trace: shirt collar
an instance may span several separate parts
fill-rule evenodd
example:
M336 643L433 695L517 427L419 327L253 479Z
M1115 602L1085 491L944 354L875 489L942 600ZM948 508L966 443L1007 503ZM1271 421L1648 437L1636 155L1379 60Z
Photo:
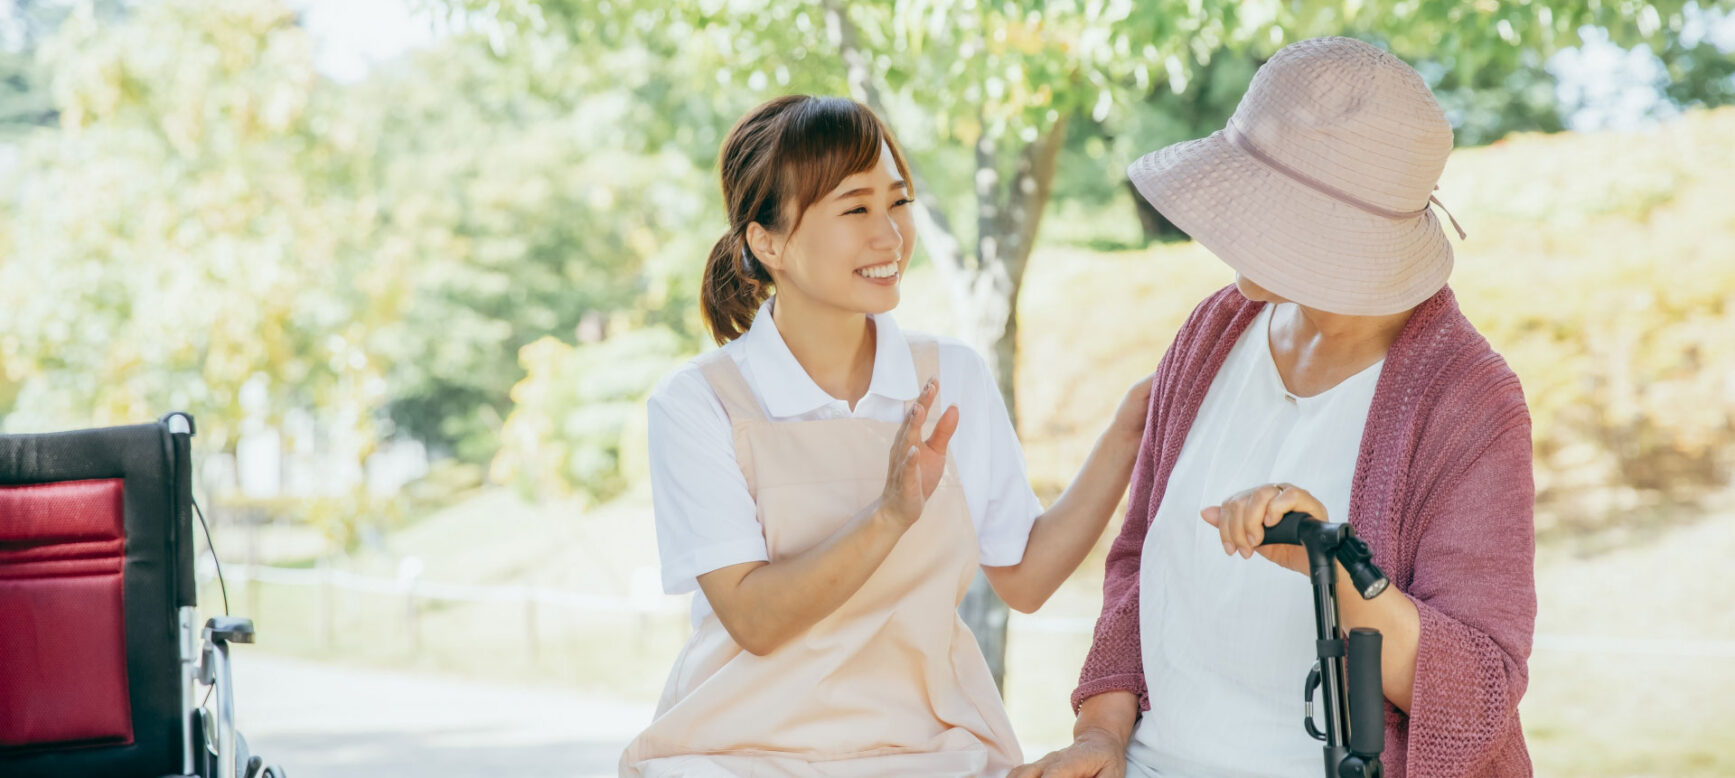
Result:
M772 318L773 297L762 304L742 342L755 379L754 384L771 417L799 416L837 401L813 381L791 352ZM900 402L916 399L918 389L914 363L907 340L890 314L869 314L876 330L876 345L873 371L867 393Z

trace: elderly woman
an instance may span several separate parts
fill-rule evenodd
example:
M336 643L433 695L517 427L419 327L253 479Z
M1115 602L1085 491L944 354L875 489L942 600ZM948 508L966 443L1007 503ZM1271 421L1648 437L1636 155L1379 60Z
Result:
M1374 599L1341 598L1341 625L1382 631L1388 776L1528 775L1530 764L1518 717L1535 619L1530 421L1518 379L1460 311L1448 286L1452 250L1429 204L1453 143L1451 127L1420 76L1402 61L1362 41L1328 37L1292 44L1264 64L1225 130L1146 155L1128 173L1146 200L1237 272L1236 284L1211 295L1191 314L1158 368L1124 525L1108 556L1103 609L1073 702L1077 715L1074 744L1016 772L1013 776L1319 776L1321 749L1301 728L1299 691L1315 656L1307 562L1299 546L1260 546L1264 530L1292 509L1352 524L1392 583Z

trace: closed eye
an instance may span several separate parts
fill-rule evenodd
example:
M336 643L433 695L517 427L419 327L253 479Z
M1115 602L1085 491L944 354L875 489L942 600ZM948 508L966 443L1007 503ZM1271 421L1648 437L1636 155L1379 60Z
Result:
M866 214L868 210L867 206L860 206L845 212L844 215ZM893 203L891 207L895 208L909 205L913 203L913 199L907 198L902 198Z

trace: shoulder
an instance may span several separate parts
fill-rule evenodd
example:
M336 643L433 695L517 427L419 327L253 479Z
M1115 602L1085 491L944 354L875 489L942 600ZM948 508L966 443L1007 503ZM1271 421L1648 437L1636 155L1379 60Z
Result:
M734 357L730 345L691 358L664 376L654 387L648 397L647 404L651 413L686 417L712 410L722 413L721 403L704 371L707 362L718 359L730 359Z
M994 380L985 359L978 350L959 338L914 331L905 331L905 338L914 346L925 342L933 344L937 351L942 381L957 386L971 386L985 382L992 384Z
M1175 335L1158 368L1155 390L1157 397L1185 398L1211 384L1218 369L1239 336L1264 307L1264 303L1252 301L1243 296L1234 284L1229 284L1202 300L1187 317Z
M1446 368L1435 374L1434 379L1439 385L1433 393L1436 399L1431 408L1431 416L1448 421L1471 421L1481 434L1490 438L1513 426L1530 424L1528 407L1520 378L1501 355L1478 333L1471 339L1466 339L1447 360Z
M1505 359L1460 311L1449 288L1416 312L1417 317L1426 317L1403 344L1394 344L1393 351L1400 351L1405 373L1405 384L1410 392L1421 398L1431 417L1471 421L1481 434L1490 435L1511 424L1529 424L1527 404L1520 379Z
M961 339L955 337L915 332L908 335L913 340L926 339L934 343L937 349L943 366L956 365L986 371L986 361L979 351Z
M1224 332L1233 327L1238 320L1255 315L1263 307L1263 303L1252 301L1243 296L1233 283L1214 292L1199 303L1186 319L1177 336L1177 340L1183 337L1210 337Z

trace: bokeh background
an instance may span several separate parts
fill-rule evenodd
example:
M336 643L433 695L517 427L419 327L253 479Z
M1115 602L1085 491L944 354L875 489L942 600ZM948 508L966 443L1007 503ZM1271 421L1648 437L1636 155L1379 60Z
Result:
M1037 492L1050 502L1069 482L1126 386L1152 370L1188 310L1233 275L1131 194L1123 167L1142 152L1220 129L1260 63L1287 42L1324 33L1360 36L1411 61L1435 90L1458 135L1439 193L1468 231L1452 282L1467 313L1522 376L1535 422L1540 623L1522 715L1539 775L1735 775L1735 507L1735 107L1735 20L1730 3L1377 1L599 0L9 0L0 16L0 429L27 432L145 421L177 408L198 416L196 487L223 566L201 557L202 607L253 616L260 644L241 650L241 718L256 748L298 775L612 775L618 749L644 724L685 633L685 600L660 594L646 478L643 398L665 372L709 346L696 310L701 263L724 227L715 173L716 150L732 121L761 100L789 92L853 95L881 111L911 156L921 199L921 245L897 315L904 326L963 337L987 355L1014 412ZM1030 758L1070 741L1068 702L1100 603L1101 549L1038 615L1010 614L1000 639L1006 700Z

